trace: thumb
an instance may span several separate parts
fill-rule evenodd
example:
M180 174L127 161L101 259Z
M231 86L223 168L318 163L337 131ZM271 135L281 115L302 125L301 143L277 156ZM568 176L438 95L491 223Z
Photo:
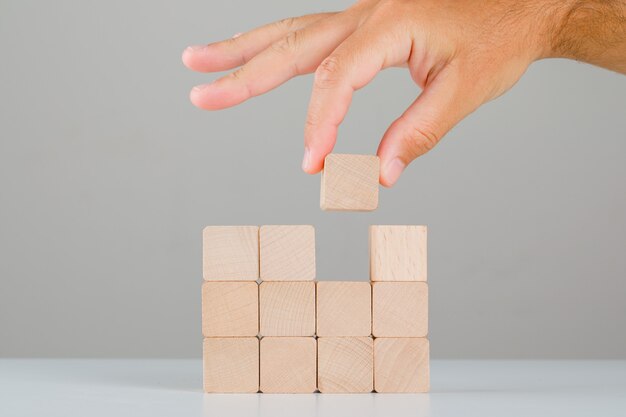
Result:
M393 186L407 165L416 158L431 150L452 127L478 107L480 103L475 96L462 87L461 76L448 68L443 70L428 84L420 95L399 118L392 123L385 133L378 148L378 153L381 163L380 184L389 187Z

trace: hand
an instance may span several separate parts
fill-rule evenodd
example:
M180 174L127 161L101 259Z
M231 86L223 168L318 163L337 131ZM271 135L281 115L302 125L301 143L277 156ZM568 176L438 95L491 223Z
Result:
M386 186L393 185L407 165L417 157L432 149L451 128L481 105L508 90L534 60L553 55L567 56L566 34L577 31L571 27L573 1L521 0L363 0L342 12L317 14L282 20L220 42L187 48L182 55L184 64L195 71L212 72L240 68L210 84L195 87L190 94L191 101L200 108L214 110L232 106L277 87L294 76L316 72L305 129L304 171L313 174L322 170L324 157L333 150L339 125L347 113L354 91L368 84L380 70L393 66L405 66L422 92L403 114L392 123L382 138L378 151L381 162L380 183ZM586 32L591 29L583 22Z

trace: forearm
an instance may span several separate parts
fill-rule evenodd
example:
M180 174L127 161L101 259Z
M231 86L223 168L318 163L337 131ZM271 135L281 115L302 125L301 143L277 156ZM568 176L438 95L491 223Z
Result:
M569 2L563 2L555 22L553 33L547 41L548 48L546 56L574 59L626 74L626 0L573 0Z

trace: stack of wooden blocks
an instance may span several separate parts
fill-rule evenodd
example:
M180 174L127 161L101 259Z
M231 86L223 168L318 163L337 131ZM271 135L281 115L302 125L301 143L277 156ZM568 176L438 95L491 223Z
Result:
M426 226L371 226L369 231L370 247L370 282L316 281L315 234L312 226L281 226L210 226L203 230L203 248L202 327L204 339L204 388L205 392L276 393L312 393L426 392L429 388L428 292L426 280Z

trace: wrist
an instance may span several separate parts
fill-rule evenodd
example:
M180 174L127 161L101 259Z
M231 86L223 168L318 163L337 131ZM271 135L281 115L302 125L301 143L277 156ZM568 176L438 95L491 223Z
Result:
M572 15L583 1L577 0L559 0L553 1L539 0L535 2L536 4L536 13L533 21L530 25L535 26L536 33L535 46L535 60L549 58L568 57L566 49L568 49L565 33Z
M546 58L568 58L602 66L614 60L612 55L623 53L626 34L626 0L568 0L560 2L554 6L551 21L545 34L545 48L541 57Z

